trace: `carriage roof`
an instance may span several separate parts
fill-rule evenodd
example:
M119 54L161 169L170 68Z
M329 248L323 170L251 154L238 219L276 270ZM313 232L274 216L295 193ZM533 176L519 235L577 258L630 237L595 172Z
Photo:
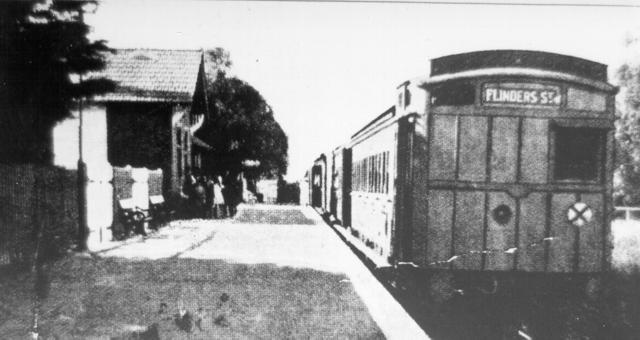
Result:
M414 80L418 85L427 86L443 82L481 77L494 77L498 76L517 77L523 77L553 80L573 83L612 93L617 92L618 88L607 82L607 66L603 64L576 57L547 52L520 50L489 50L450 55L437 58L431 60L431 72L429 76Z

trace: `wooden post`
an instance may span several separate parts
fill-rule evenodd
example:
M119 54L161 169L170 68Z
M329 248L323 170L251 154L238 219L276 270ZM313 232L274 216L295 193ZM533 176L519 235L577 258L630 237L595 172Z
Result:
M79 219L78 224L79 229L78 232L78 245L77 250L82 252L87 250L87 240L88 236L87 215L86 188L87 177L86 172L86 165L83 159L83 101L82 97L79 101L79 117L78 140L78 149L79 155L77 167L77 175L78 215ZM80 76L80 82L83 80Z

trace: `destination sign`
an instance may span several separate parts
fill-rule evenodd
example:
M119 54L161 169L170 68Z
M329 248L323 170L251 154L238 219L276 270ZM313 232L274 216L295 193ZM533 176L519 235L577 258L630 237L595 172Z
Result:
M514 84L484 84L482 94L482 100L483 104L522 105L547 106L559 106L562 101L562 96L559 87L551 86L545 86L537 84Z

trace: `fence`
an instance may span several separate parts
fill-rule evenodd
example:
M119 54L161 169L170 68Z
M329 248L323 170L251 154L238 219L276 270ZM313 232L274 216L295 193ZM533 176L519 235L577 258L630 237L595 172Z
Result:
M42 227L43 233L49 242L60 247L68 246L77 240L78 226L77 172L50 166L40 166L31 164L17 165L0 164L0 264L20 263L30 259L36 226Z
M640 207L615 206L615 210L614 215L614 220L636 221L640 221Z

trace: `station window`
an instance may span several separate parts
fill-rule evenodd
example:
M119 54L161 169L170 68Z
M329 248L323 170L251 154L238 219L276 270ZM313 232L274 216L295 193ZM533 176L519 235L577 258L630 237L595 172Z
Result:
M554 180L598 181L600 178L600 172L604 157L604 130L593 128L555 127L554 131L555 135Z
M404 103L405 107L409 106L411 103L411 92L409 91L410 90L405 88L404 95Z
M400 108L404 108L408 107L411 103L411 93L407 87L403 87L398 93L398 107Z
M475 85L470 83L447 83L433 88L430 92L432 106L449 106L472 105L475 101Z

